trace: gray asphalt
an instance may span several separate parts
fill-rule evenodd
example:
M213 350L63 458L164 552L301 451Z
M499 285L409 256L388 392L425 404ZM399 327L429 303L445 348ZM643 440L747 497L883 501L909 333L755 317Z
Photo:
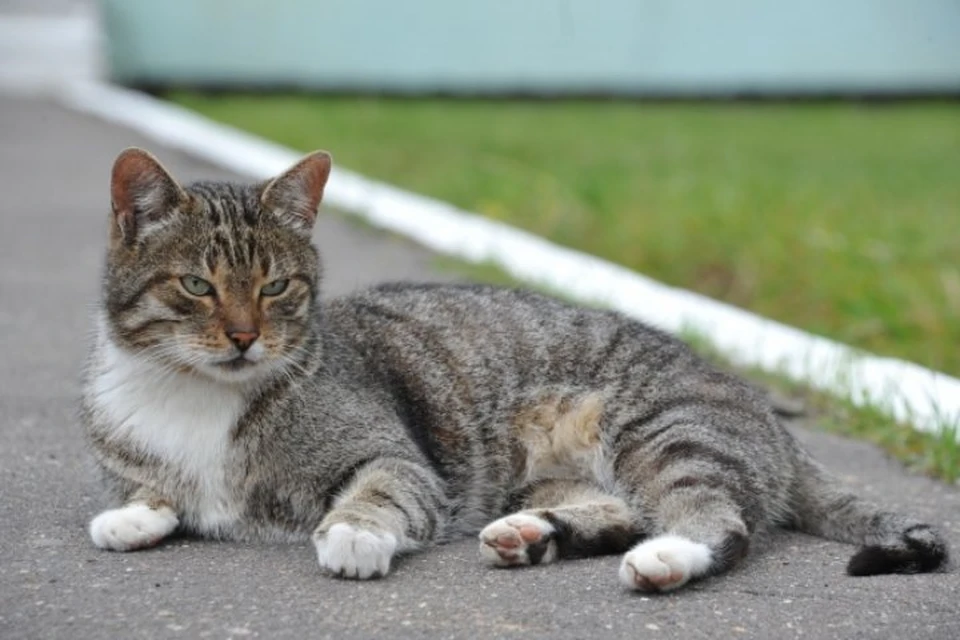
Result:
M480 565L472 539L401 560L389 578L364 584L322 577L308 545L256 545L177 540L150 551L123 555L93 549L84 527L101 506L98 488L74 415L77 384L105 240L109 168L117 152L130 144L152 148L180 178L229 177L216 168L151 144L132 133L39 101L0 95L0 638L449 638L502 637L579 638L901 638L960 639L960 573L851 579L842 572L851 547L794 534L776 533L758 541L746 566L726 577L708 580L673 595L644 597L622 591L616 580L617 557L600 558L520 570L496 570ZM867 495L940 524L960 551L960 491L907 473L872 447L798 427L796 432L818 456ZM375 281L406 278L436 281L429 254L403 241L349 223L328 212L315 234L327 262L327 292L338 293Z

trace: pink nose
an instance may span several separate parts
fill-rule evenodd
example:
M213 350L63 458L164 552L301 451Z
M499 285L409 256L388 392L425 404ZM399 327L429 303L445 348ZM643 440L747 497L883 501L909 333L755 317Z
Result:
M260 335L256 330L247 330L245 331L228 331L227 335L234 345L243 352L250 348Z

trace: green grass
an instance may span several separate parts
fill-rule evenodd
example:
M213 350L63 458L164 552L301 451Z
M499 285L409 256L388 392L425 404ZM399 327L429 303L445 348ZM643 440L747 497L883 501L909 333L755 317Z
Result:
M173 99L204 114L302 150L327 148L341 165L538 233L555 241L618 262L670 284L690 288L791 324L875 352L904 358L953 374L960 372L960 156L960 108L954 103L920 103L880 106L841 104L639 104L619 102L513 102L323 98L306 96L208 96L178 92Z

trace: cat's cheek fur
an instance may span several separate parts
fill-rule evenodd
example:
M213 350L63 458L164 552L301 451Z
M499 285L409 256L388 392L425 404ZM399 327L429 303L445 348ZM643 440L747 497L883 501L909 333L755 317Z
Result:
M380 532L363 529L344 523L332 524L326 531L319 531L314 534L313 539L321 569L337 577L366 579L386 576L389 571L391 562L398 546L397 538L389 532Z
M709 546L676 535L663 535L640 543L628 552L623 558L619 572L620 582L630 589L647 592L668 591L679 588L693 578L702 576L708 572L712 563L712 555Z
M102 549L117 551L130 551L154 546L174 531L179 523L177 516L169 506L153 508L145 504L133 504L102 512L91 521L89 528L91 539L96 546Z

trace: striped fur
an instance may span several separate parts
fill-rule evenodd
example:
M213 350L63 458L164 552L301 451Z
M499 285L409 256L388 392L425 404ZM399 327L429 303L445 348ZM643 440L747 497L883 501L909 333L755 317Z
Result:
M619 576L629 588L649 591L670 590L698 577L727 571L747 553L751 536L767 526L785 526L864 546L850 563L850 573L931 571L946 564L947 545L929 525L881 510L852 495L805 453L778 421L764 397L747 384L706 364L677 339L613 312L581 308L530 292L471 285L388 284L320 304L319 261L308 234L329 168L329 156L315 153L270 183L246 186L204 182L181 188L146 152L132 150L117 158L102 318L86 374L83 414L88 439L119 507L96 518L90 532L99 546L120 550L152 546L175 526L194 534L233 539L313 539L322 568L341 576L367 578L387 572L395 555L480 529L484 558L507 567L603 553L626 553ZM188 274L210 282L215 295L192 295L180 279ZM255 339L244 352L230 333L238 326ZM281 294L265 295L267 283L289 281Z

